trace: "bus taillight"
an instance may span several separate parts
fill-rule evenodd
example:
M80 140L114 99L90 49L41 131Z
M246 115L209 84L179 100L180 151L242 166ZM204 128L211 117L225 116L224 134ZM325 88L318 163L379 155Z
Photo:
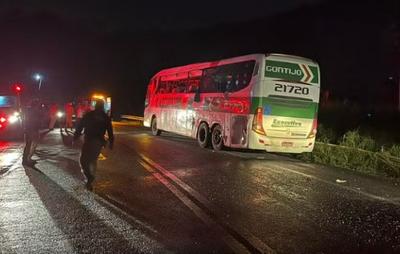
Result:
M317 130L318 121L319 120L315 119L314 118L312 128L308 136L308 138L314 138L316 136Z
M258 107L256 110L253 121L252 126L253 131L254 131L259 134L263 135L267 135L266 134L263 127L263 109L262 107Z

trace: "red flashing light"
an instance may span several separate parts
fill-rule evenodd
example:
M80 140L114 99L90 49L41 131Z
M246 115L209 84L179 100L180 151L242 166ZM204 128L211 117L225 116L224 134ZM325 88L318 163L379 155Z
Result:
M252 128L255 132L262 135L266 135L266 134L263 127L263 109L262 107L258 107L256 110L253 121Z
M13 92L15 92L17 94L21 93L23 89L23 86L20 84L14 84L12 87Z
M0 123L5 123L7 120L5 117L0 117Z

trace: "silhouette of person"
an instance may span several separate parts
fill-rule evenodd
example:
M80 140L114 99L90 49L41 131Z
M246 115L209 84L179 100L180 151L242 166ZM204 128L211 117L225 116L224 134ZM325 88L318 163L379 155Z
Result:
M81 168L84 175L86 179L86 185L87 189L91 191L93 189L92 184L95 179L95 175L97 167L97 160L102 148L106 143L105 137L105 133L107 132L109 144L109 148L112 149L114 140L113 130L112 126L111 119L104 111L104 100L97 100L95 105L95 109L91 111L84 115L82 119L79 123L76 129L74 136L74 140L77 140L81 135L82 131L84 131L84 141L81 152L80 161Z
M24 165L32 166L36 163L31 158L34 153L40 138L40 130L41 124L42 114L40 106L41 106L38 99L33 99L29 107L25 109L24 117L24 121L25 143L25 147L23 152L23 156L22 163Z

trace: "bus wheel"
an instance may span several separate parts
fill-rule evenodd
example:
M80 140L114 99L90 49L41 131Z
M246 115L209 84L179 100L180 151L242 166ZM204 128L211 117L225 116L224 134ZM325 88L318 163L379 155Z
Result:
M161 133L161 129L160 131L157 127L157 121L155 117L152 119L151 126L151 130L153 135L155 136L159 136Z
M197 137L198 143L201 146L199 147L205 148L209 146L210 140L210 135L209 128L207 124L203 122L203 123L200 124L198 131Z
M223 149L224 148L224 144L223 139L222 129L220 125L217 125L213 128L211 136L212 146L214 150L219 151Z

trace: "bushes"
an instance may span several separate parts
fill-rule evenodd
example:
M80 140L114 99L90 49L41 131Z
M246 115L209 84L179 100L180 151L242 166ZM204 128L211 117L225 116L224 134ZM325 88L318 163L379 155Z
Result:
M368 136L364 137L359 134L359 131L355 130L356 131L349 131L345 134L344 135L342 139L339 143L339 145L348 147L361 149L369 151L375 151L376 149L376 144L374 140L370 137Z
M338 145L330 144L330 141L334 140L334 136L329 129L324 128L320 128L319 138L317 139L321 142L316 143L313 152L299 155L297 155L297 158L307 161L339 167L361 172L372 175L380 175L394 177L400 177L400 145L394 145L386 151L379 151L375 141L370 137L361 136L358 131L349 131L341 138Z
M380 175L396 177L400 177L400 116L399 112L392 112L363 110L363 108L336 103L326 107L321 108L318 116L319 122L316 144L313 152L295 156L301 159L312 162L330 165L362 172L374 175Z
M334 130L330 128L325 127L323 124L319 124L318 126L317 137L317 141L327 143L336 143L337 137L337 136Z
M400 159L400 145L393 145L388 151L390 155L397 157L399 157Z

